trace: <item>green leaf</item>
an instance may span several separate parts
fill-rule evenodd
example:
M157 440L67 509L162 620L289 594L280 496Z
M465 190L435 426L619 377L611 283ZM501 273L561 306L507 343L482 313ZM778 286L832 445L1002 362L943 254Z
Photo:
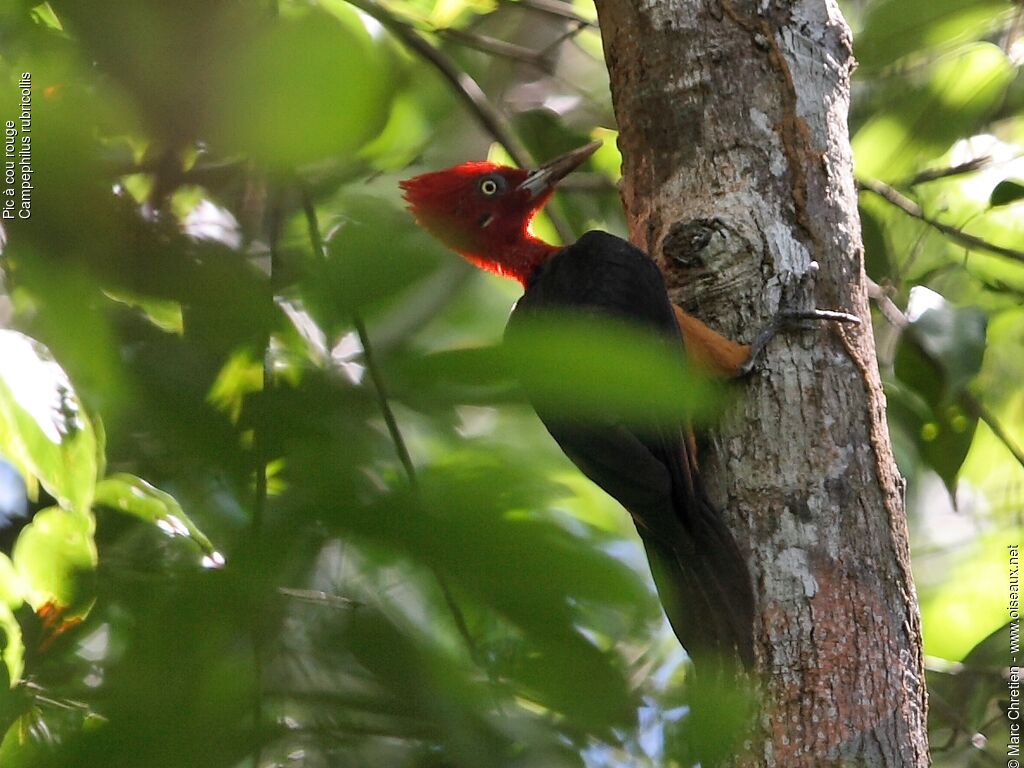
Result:
M563 417L617 421L642 426L689 418L706 418L716 410L722 396L694 370L688 369L674 339L662 337L631 325L604 318L584 318L552 313L541 317L518 318L501 346L454 350L426 356L405 364L398 372L411 397L447 397L457 402L506 401L515 391L511 382L520 382L537 410Z
M219 409L228 414L233 422L237 422L241 416L245 398L249 395L264 390L264 372L263 363L249 348L241 348L233 351L221 369L209 391L208 400Z
M123 472L109 476L98 483L96 489L95 503L132 516L157 526L168 535L184 537L194 542L204 554L204 564L218 566L223 564L223 558L215 549L210 541L188 516L174 497L138 477Z
M990 195L990 207L1005 206L1018 201L1024 198L1024 183L1010 179L1006 179L998 183Z
M33 20L54 30L63 31L63 28L59 19L48 2L44 2L34 7L31 12Z
M330 338L341 330L350 328L353 315L367 315L394 301L431 273L445 256L443 249L421 229L413 226L410 215L380 198L366 195L347 195L342 204L341 220L326 242L327 257L311 261L301 283L306 307Z
M1009 11L1011 5L1003 0L887 0L871 4L862 32L856 37L855 52L861 73L870 73L907 55L959 40L980 39L986 30L996 28L1000 22L1000 13Z
M503 617L523 633L533 651L507 671L525 687L520 695L598 727L620 722L628 708L629 697L613 654L601 650L579 633L575 623L578 605L614 606L628 615L651 607L653 599L635 573L621 563L555 525L526 514L510 512L509 508L530 504L537 494L529 489L521 494L513 473L495 467L468 472L462 465L428 472L421 477L422 500L398 494L367 514L336 505L334 511L348 535L396 547L443 574L460 591Z
M894 368L898 380L887 388L891 419L899 423L916 448L920 458L940 476L950 493L954 494L958 474L973 441L978 419L963 409L958 397L980 371L986 343L987 315L976 308L957 308L926 289L917 286L912 292L911 307L917 302L930 301L933 305L920 313L906 328L897 351Z
M977 417L968 414L957 404L932 403L901 381L887 383L888 416L894 436L894 442L903 448L897 455L904 473L914 475L914 466L907 463L916 459L907 454L907 447L912 446L917 458L939 475L951 497L955 499L955 491L960 469L972 445L978 422ZM901 371L905 376L908 368L913 366L927 376L927 371L934 371L932 364L922 357L913 363L909 362L920 354L912 348L900 352Z
M910 323L906 331L928 357L938 365L943 375L942 397L948 398L963 390L981 369L986 344L987 316L982 310L971 307L956 307L943 301L940 305L924 311Z
M398 93L392 102L387 122L376 138L362 148L361 155L372 161L377 169L390 170L398 170L406 167L414 161L431 133L431 126L425 113L425 105L420 103L419 94L414 91L405 90Z
M518 319L506 336L504 353L507 369L513 371L528 393L536 408L562 417L593 418L640 425L711 414L717 399L714 388L687 367L677 339L657 336L638 327L609 320L556 314Z
M276 168L287 168L332 157L348 159L365 143L374 138L387 121L393 85L389 63L355 12L344 15L315 10L301 16L285 15L252 37L240 39L235 46L225 46L214 76L215 108L213 134L223 147L240 151L258 161Z
M523 684L522 677L502 675L502 689L514 694L520 705L502 705L501 728L518 734L511 755L501 739L494 739L487 722L495 704L494 691L468 679L454 660L420 639L401 632L383 616L369 608L355 613L340 639L346 649L354 655L360 667L373 673L374 689L384 694L377 709L403 715L402 720L434 725L446 754L454 755L452 765L497 766L566 766L578 764L558 759L522 759L543 747L545 736L530 729L530 720L523 717L524 708L551 717L543 708L553 704L545 695L556 690L569 701L569 722L575 727L603 729L610 725L632 725L634 701L626 689L623 671L611 665L615 658L610 654L601 657L605 669L592 669L589 664L596 650L584 644L576 661L567 658L549 659L544 650L533 649L520 660L523 665L548 674L536 688ZM607 690L596 689L594 677L606 670L614 685ZM563 716L566 710L556 709Z
M124 291L106 290L105 294L116 302L139 309L152 324L163 331L180 335L184 333L184 327L181 303L176 301L143 296Z
M93 596L91 580L86 577L93 572L97 563L97 551L93 537L95 524L91 514L51 507L37 513L30 524L22 530L15 544L12 560L15 568L23 583L27 602L37 611L48 603L67 608L69 615L84 614L90 606Z
M91 504L97 476L97 440L92 426L67 376L45 347L32 339L14 331L0 330L0 396L0 451L25 475L35 477L61 506L80 511L86 511Z

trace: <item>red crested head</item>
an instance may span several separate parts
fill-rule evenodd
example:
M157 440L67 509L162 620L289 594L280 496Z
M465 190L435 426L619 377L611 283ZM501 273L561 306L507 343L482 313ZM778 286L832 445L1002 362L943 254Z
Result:
M534 237L529 231L530 223L550 198L558 181L579 165L597 149L599 143L595 142L559 158L532 172L486 162L469 162L444 170L425 174L400 182L405 198L418 223L439 240L481 268L525 282L534 269L559 249Z

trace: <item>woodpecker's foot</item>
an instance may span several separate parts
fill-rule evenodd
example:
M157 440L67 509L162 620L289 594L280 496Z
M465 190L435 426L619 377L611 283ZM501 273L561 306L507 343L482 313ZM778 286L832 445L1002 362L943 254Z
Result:
M750 347L750 354L746 362L741 365L737 373L738 378L746 377L752 372L761 359L768 344L775 335L781 331L793 329L803 329L809 321L823 321L853 324L860 324L860 319L856 316L845 312L814 309L816 310L781 310L772 319L758 334Z

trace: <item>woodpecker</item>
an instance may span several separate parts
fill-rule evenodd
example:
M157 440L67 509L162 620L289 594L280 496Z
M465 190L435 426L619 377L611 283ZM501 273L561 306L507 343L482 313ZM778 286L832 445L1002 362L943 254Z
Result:
M627 241L602 231L590 231L565 248L549 244L531 234L530 223L551 197L557 183L586 160L601 144L595 141L531 171L484 162L470 162L399 182L413 216L430 234L480 268L518 281L525 290L511 314L506 333L512 333L521 319L545 310L602 315L626 321L669 340L671 350L722 376L737 376L751 356L751 347L728 340L671 303L660 269L646 253ZM570 461L629 512L645 548L655 584L673 630L697 667L753 666L754 597L748 567L734 537L707 496L699 474L692 435L685 423L666 423L641 428L612 419L585 421L550 412L535 400L533 408Z

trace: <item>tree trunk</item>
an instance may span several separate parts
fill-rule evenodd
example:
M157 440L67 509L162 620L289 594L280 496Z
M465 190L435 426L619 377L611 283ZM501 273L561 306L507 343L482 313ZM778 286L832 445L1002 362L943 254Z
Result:
M846 121L852 63L850 32L833 0L597 0L623 159L623 195L633 239L662 265L674 300L725 335L749 342L779 307L844 309L863 318L861 327L821 325L775 337L761 366L742 386L742 396L712 432L700 460L709 490L749 555L758 601L757 648L763 677L762 708L751 752L739 763L774 766L927 766L926 697L918 612L909 561L902 481L892 459L866 298L859 224Z

